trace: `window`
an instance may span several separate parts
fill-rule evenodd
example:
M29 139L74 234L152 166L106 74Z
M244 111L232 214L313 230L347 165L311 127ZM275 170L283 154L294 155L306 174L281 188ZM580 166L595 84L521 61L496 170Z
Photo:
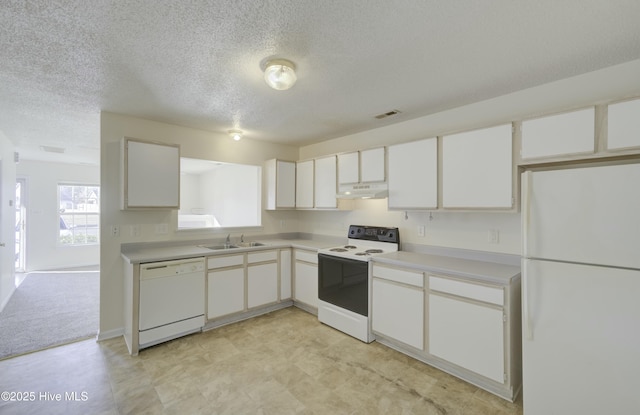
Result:
M58 189L59 211L59 233L58 240L61 245L72 245L95 244L99 244L99 220L100 190L99 186L87 185L79 185L59 184Z
M180 188L180 209L178 213L178 229L209 228L254 227L261 225L261 167L187 158L181 158L180 167L181 171Z

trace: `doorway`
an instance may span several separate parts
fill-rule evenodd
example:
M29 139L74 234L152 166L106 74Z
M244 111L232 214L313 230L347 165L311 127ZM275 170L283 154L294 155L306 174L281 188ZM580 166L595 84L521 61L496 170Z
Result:
M19 273L24 273L26 269L26 219L26 180L22 178L18 178L16 181L15 204L15 251L15 267L16 275Z

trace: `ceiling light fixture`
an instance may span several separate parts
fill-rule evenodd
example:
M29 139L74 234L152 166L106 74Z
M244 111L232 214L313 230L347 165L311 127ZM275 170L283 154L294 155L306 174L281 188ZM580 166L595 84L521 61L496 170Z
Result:
M243 135L242 131L235 129L231 129L233 130L228 130L228 132L233 139L233 140L238 141L243 137Z
M265 82L272 88L278 90L286 90L292 87L295 83L297 79L295 71L295 66L291 61L283 59L275 59L267 62L265 66L264 75Z

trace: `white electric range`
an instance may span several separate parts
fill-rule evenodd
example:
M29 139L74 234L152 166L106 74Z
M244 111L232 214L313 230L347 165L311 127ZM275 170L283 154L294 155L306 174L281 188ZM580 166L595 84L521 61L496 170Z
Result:
M369 260L377 255L398 251L400 243L398 228L351 225L348 232L348 244L319 250L318 255L318 317L321 322L344 332L367 343L373 341L369 322L371 289L370 291Z

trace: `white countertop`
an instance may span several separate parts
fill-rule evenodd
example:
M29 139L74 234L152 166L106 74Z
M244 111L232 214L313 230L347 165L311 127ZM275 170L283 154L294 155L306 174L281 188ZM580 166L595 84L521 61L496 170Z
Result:
M401 251L379 255L372 258L373 264L383 264L413 269L421 271L460 277L505 285L509 284L512 279L520 276L520 267L493 262L442 255ZM200 257L204 257L264 250L287 248L304 249L313 251L338 245L340 242L312 239L257 239L256 241L265 245L260 246L213 250L202 247L202 243L165 245L151 244L147 245L143 244L129 247L123 247L122 256L127 263L134 264Z
M438 273L453 276L458 276L471 279L506 285L513 279L520 276L520 267L476 260L472 260L446 256L401 251L376 256L372 258L373 264L384 264L414 269L426 272Z
M225 254L240 253L250 251L254 251L283 248L287 248L306 249L316 251L319 249L335 246L335 243L317 240L305 239L266 239L256 241L264 244L263 246L243 247L228 249L213 250L202 247L198 245L175 245L157 246L151 245L148 247L141 246L133 248L123 249L121 253L123 258L128 264L154 262Z

